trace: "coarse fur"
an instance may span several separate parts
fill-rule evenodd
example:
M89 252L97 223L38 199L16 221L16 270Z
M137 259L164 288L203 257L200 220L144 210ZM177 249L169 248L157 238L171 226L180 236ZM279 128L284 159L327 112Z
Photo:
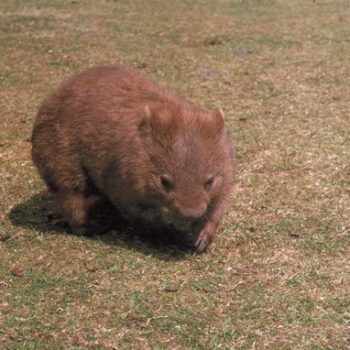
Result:
M216 108L210 113L205 112L191 103L174 91L160 86L147 78L138 70L121 66L92 68L74 76L65 82L43 102L38 112L32 135L32 156L41 176L56 195L62 208L69 218L72 226L83 233L95 233L108 229L110 222L100 217L101 212L106 211L111 218L114 208L124 217L130 220L140 220L151 225L164 225L173 227L176 231L190 233L196 240L197 249L202 251L211 240L223 215L232 186L233 172L232 150L221 110Z

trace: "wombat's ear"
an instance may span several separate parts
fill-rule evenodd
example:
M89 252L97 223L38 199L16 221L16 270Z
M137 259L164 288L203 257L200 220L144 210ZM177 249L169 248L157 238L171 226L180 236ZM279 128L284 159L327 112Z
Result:
M152 113L149 106L147 105L146 105L143 112L143 116L142 117L141 122L139 125L139 131L145 134L150 134L152 130L151 123Z
M147 135L154 133L160 132L164 132L165 129L171 124L172 120L171 115L165 110L159 110L156 106L152 106L146 105L143 112L143 117L139 126L139 130L143 133Z
M219 107L217 107L213 109L211 113L211 119L215 124L215 128L220 131L224 128L224 114L221 108Z

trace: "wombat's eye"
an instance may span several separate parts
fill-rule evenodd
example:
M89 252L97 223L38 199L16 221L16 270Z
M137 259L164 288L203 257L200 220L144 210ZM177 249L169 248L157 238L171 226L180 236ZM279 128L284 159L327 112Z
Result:
M161 175L160 178L161 183L165 191L166 190L168 192L172 190L174 188L174 184L170 178L166 175Z
M215 176L212 176L210 177L205 181L204 186L206 190L210 190L214 183L215 178L213 177Z

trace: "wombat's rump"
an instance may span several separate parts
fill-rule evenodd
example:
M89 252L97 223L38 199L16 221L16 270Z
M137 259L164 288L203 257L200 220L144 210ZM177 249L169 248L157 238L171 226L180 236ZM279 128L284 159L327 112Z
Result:
M130 220L140 220L151 225L169 225L177 231L192 234L198 250L202 251L211 240L223 215L227 200L230 193L233 174L232 153L221 110L216 108L209 114L191 104L175 92L159 86L134 69L119 66L115 67L96 67L74 76L63 84L42 103L34 125L32 140L32 156L41 176L54 193L74 228L84 233L95 233L107 230L106 221L100 219L101 208L110 208L112 203L122 216ZM113 216L113 210L108 215Z

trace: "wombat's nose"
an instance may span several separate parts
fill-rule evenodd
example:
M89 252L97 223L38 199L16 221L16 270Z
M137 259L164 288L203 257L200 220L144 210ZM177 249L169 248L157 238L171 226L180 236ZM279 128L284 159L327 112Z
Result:
M205 214L207 207L206 205L202 205L195 208L189 207L182 208L179 210L181 215L185 218L189 220L195 220L200 218Z

